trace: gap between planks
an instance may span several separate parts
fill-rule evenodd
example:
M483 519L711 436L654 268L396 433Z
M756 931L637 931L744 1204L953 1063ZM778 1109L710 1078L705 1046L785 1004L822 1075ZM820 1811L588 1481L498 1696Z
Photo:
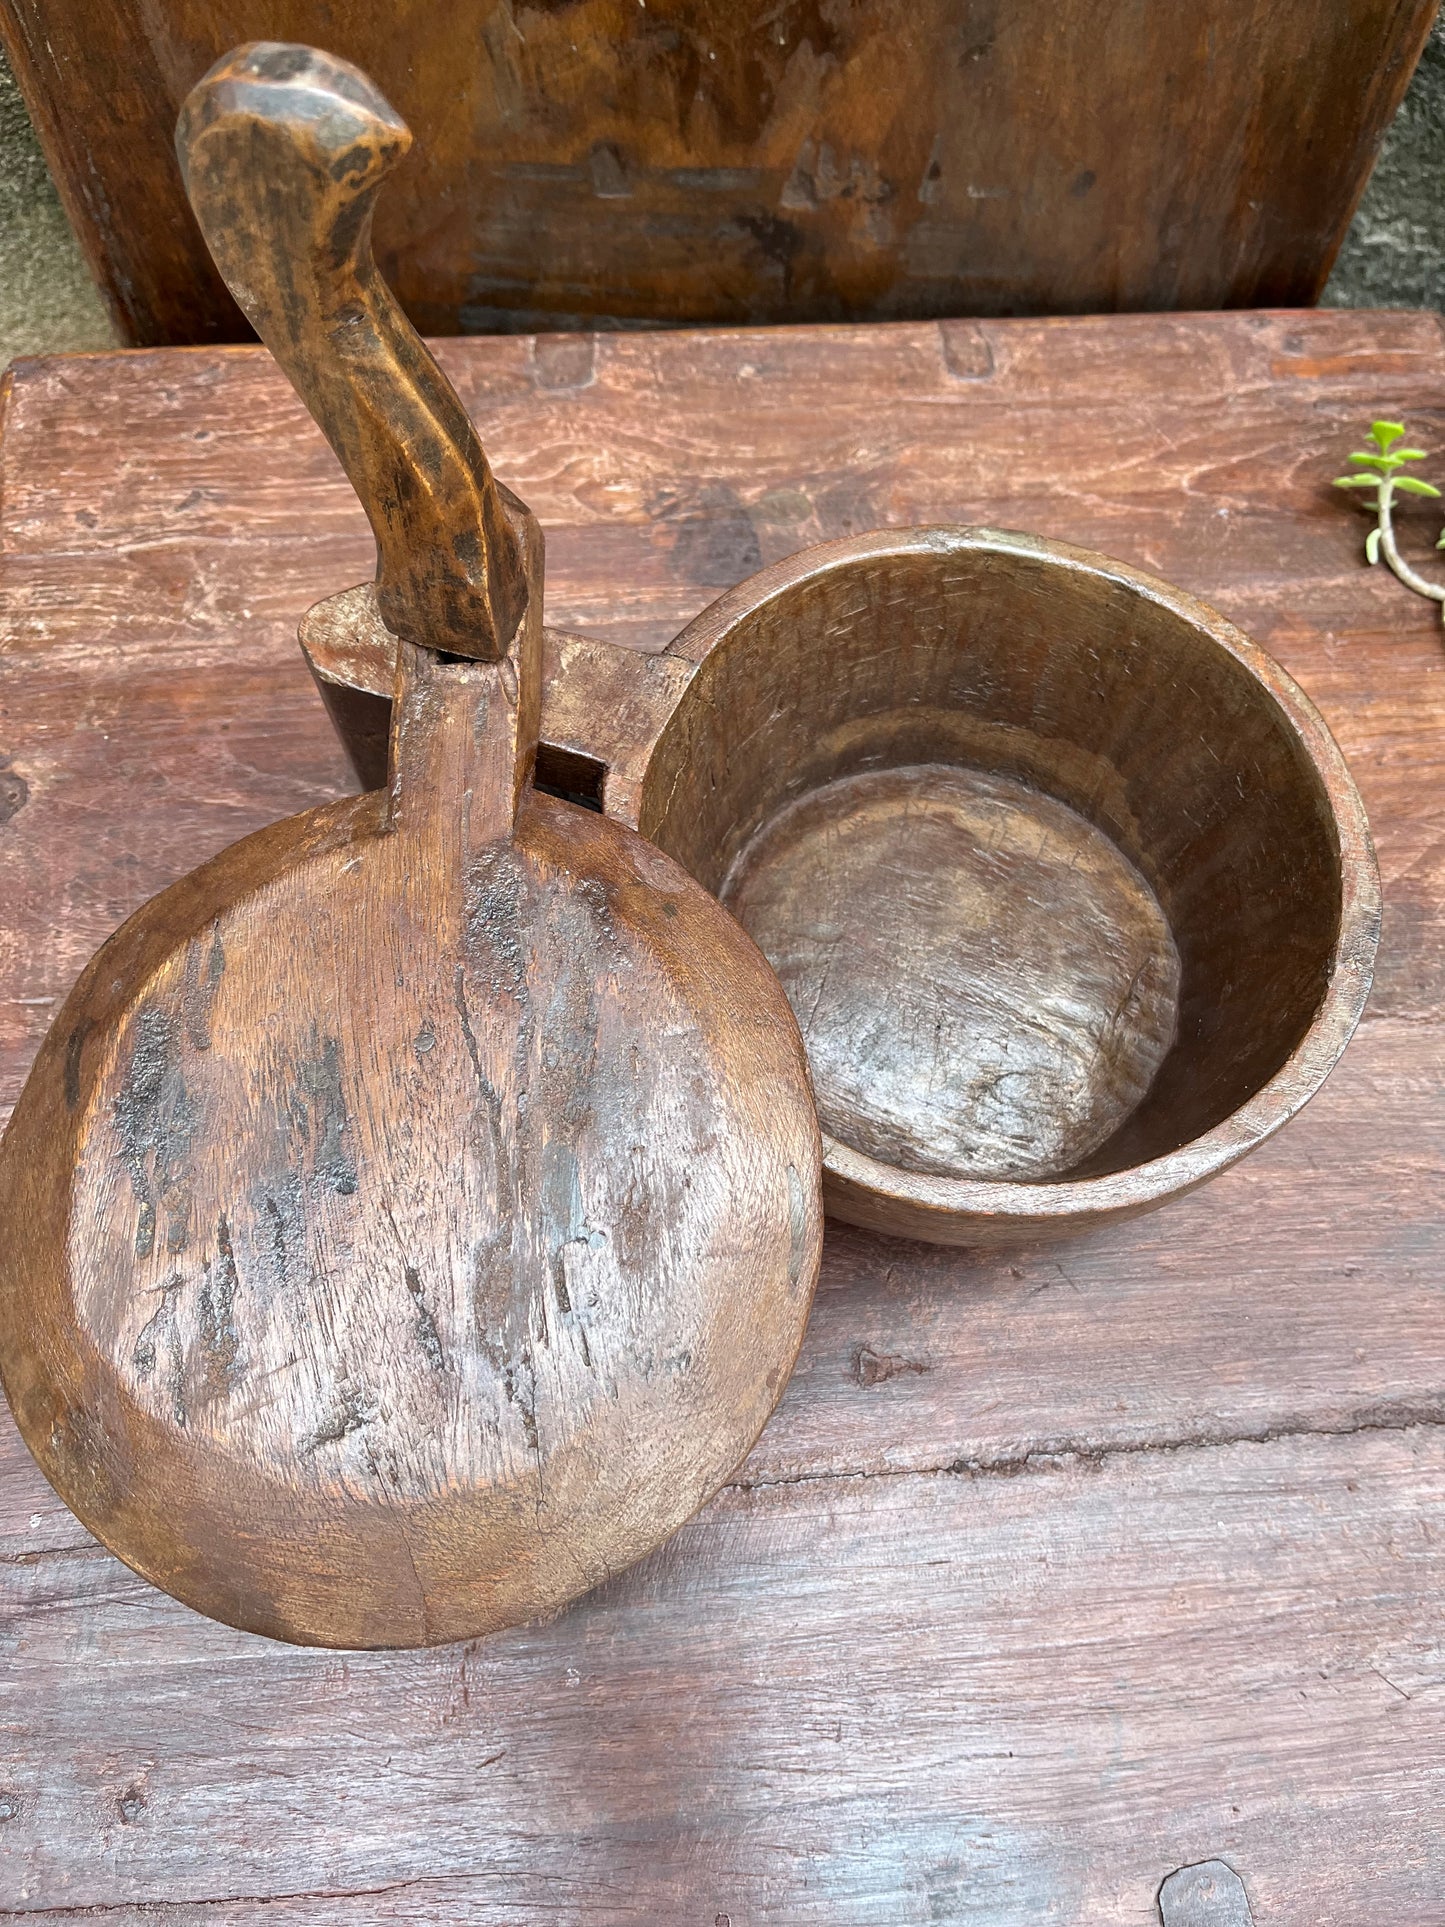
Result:
M1050 1473L1076 1466L1095 1468L1121 1457L1149 1457L1283 1443L1312 1438L1343 1438L1369 1433L1401 1434L1445 1429L1445 1398L1426 1402L1386 1402L1345 1415L1335 1422L1287 1423L1238 1432L1196 1433L1103 1443L1071 1438L1044 1441L1021 1453L977 1458L956 1458L923 1464L862 1469L828 1469L731 1479L718 1490L717 1498L728 1492L749 1493L796 1486L937 1477L1004 1478ZM105 1547L89 1539L76 1545L33 1548L0 1555L0 1568L30 1568L46 1560L86 1556ZM10 1917L0 1908L0 1920Z
M1387 1402L1355 1411L1335 1421L1284 1423L1235 1432L1205 1432L1108 1442L1066 1438L1040 1442L1017 1454L943 1460L928 1464L852 1470L828 1469L731 1479L721 1490L742 1492L816 1483L937 1476L976 1477L1013 1477L1032 1472L1050 1472L1066 1465L1100 1466L1117 1457L1162 1455L1254 1445L1261 1446L1307 1438L1336 1438L1374 1432L1402 1433L1445 1427L1445 1398L1423 1402Z

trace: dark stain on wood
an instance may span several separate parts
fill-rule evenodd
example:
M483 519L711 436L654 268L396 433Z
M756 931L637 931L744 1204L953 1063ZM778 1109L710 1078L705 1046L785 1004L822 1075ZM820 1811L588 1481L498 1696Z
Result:
M312 1035L309 1053L297 1061L294 1093L285 1117L297 1147L297 1165L338 1196L349 1197L357 1190L357 1170L346 1141L349 1122L340 1062L340 1048L337 1038Z
M155 1289L161 1301L137 1335L130 1361L137 1379L142 1382L159 1376L166 1388L170 1415L177 1427L184 1429L188 1421L186 1389L188 1359L178 1325L178 1302L187 1282L179 1273L173 1273Z
M865 1389L901 1376L911 1375L922 1376L929 1370L927 1363L892 1353L881 1353L865 1345L857 1348L853 1354L852 1371L855 1380L860 1387Z
M25 805L29 799L29 785L27 779L11 766L11 759L7 756L0 756L0 829L9 823Z
M225 955L218 924L212 931L209 944L199 939L189 947L186 960L186 978L183 1002L187 1038L193 1049L202 1050L209 1048L210 1010L225 970Z
M703 482L683 493L667 493L650 503L650 512L670 538L669 561L678 575L687 580L718 587L735 583L761 567L763 559L755 526L739 494L726 482Z
M134 1245L137 1258L148 1258L154 1248L160 1210L167 1211L166 1249L173 1253L185 1246L189 1208L185 1182L191 1146L200 1118L184 1081L180 1061L181 1028L174 1015L154 1003L137 1010L130 1031L130 1049L126 1072L112 1103L117 1153L127 1172L138 1208Z
M239 1341L234 1308L239 1287L239 1275L228 1221L223 1213L216 1221L216 1255L204 1264L198 1295L197 1341L201 1364L202 1399L208 1401L229 1395L237 1376Z
M67 1040L64 1064L64 1092L67 1109L73 1111L80 1101L81 1081L81 1070L84 1047L93 1025L90 1019L82 1019L72 1030Z
M440 1371L445 1368L445 1356L436 1322L426 1302L419 1273L413 1265L407 1262L404 1266L405 1284L416 1308L415 1327L417 1339L427 1363L433 1370Z
M313 1454L321 1447L337 1444L371 1424L377 1417L375 1396L359 1385L342 1383L336 1403L311 1432L299 1441L298 1450L303 1454Z

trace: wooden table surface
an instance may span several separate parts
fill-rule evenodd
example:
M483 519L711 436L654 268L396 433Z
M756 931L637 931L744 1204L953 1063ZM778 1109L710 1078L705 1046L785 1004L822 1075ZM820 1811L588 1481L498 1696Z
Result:
M826 1927L1146 1927L1171 1869L1218 1856L1244 1876L1258 1927L1438 1927L1445 1918L1445 998L1445 646L1436 611L1361 559L1365 518L1328 484L1374 414L1406 419L1445 484L1445 346L1436 316L1300 313L452 341L441 348L505 479L548 529L551 622L655 648L723 586L802 543L880 524L983 520L1090 544L1201 592L1281 658L1324 709L1356 771L1380 846L1387 908L1375 997L1344 1062L1309 1111L1248 1163L1152 1217L1060 1246L985 1258L833 1229L799 1371L754 1454L719 1498L660 1553L549 1624L465 1646L389 1656L292 1650L196 1618L103 1553L50 1492L5 1417L0 1441L0 1918L282 1927L381 1922ZM241 834L345 790L348 775L292 639L307 604L369 572L367 527L319 435L260 351L202 349L27 362L14 371L0 453L0 1102L11 1104L56 1002L100 940L143 899ZM1405 546L1427 559L1439 517L1409 512Z

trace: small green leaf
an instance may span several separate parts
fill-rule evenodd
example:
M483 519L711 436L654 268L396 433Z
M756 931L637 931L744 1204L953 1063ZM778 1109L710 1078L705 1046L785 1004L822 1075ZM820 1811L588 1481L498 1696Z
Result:
M1352 462L1384 471L1397 464L1393 458L1362 451L1351 451L1348 458Z
M1414 449L1396 449L1393 453L1393 459L1401 461L1413 461L1426 459L1426 451Z
M1393 443L1403 438L1405 431L1403 424L1381 420L1377 420L1371 424L1370 435L1382 453L1388 452Z
M1381 536L1381 530L1377 527L1369 532L1366 542L1366 551L1367 561L1372 565L1378 564L1379 559ZM1445 542L1445 536L1442 536L1442 542Z
M1402 491L1437 498L1441 496L1441 489L1414 476L1402 475L1395 478L1395 487Z
M1377 488L1380 484L1381 478L1376 476L1354 475L1334 479L1333 486L1349 489L1368 488Z

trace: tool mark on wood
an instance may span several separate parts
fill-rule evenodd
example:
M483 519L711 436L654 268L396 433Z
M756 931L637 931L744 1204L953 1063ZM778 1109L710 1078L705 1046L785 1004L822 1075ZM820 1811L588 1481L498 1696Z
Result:
M415 1308L415 1330L418 1342L429 1366L434 1370L441 1371L445 1366L445 1356L436 1320L425 1298L419 1273L409 1261L404 1266L404 1281Z
M202 1359L201 1388L203 1399L218 1398L233 1389L240 1344L233 1311L240 1281L227 1216L220 1215L216 1227L217 1256L204 1265L197 1301L197 1337Z
M183 1179L199 1117L180 1074L179 1029L173 1017L155 1004L140 1008L134 1023L131 1059L112 1108L121 1159L129 1174L139 1210L134 1249L137 1257L149 1257L154 1250L159 1210L165 1207L168 1217L166 1249L177 1254L186 1246L189 1200Z

